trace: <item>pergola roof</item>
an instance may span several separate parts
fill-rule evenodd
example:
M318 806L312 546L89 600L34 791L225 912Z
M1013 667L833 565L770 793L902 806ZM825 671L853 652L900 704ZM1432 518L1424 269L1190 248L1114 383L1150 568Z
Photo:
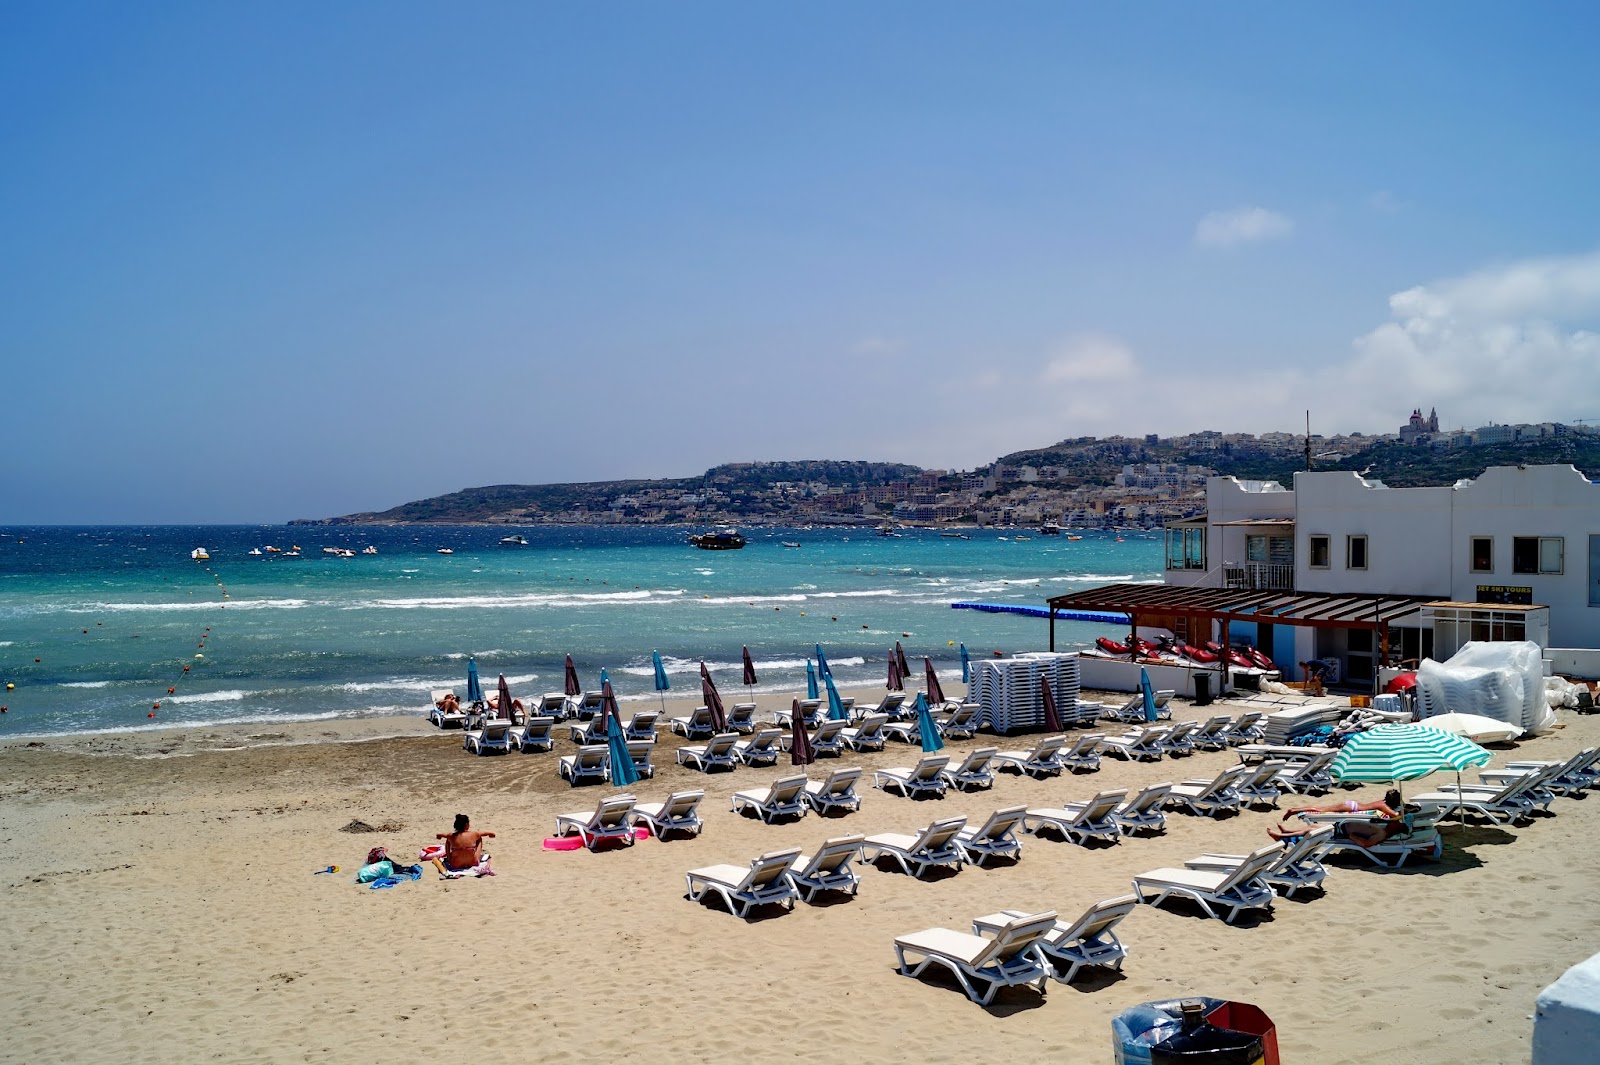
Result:
M1049 610L1102 611L1130 614L1179 614L1203 616L1218 620L1275 625L1379 629L1395 619L1409 615L1426 603L1437 602L1434 596L1332 594L1242 590L1207 587L1119 583L1053 597L1048 600Z

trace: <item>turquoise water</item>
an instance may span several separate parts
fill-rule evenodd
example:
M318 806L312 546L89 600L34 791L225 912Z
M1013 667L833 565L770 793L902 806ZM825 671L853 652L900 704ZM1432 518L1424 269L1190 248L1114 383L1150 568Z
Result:
M99 730L324 719L422 712L430 688L465 687L466 657L474 654L487 686L503 672L516 696L561 689L563 656L572 653L585 687L595 687L604 666L622 699L655 699L649 653L661 651L675 691L695 690L702 657L724 693L740 694L740 649L748 644L765 692L803 687L805 660L820 642L841 686L882 684L888 651L899 638L916 667L929 655L945 682L960 682L959 642L974 655L1040 649L1048 642L1045 620L950 609L953 600L1042 605L1047 596L1115 580L1160 580L1161 546L1152 534L1085 534L1081 541L985 530L963 541L915 531L885 539L867 530L755 530L744 550L707 552L686 545L684 530L623 527L521 530L528 547L498 547L504 528L216 527L15 528L0 530L0 670L15 689L3 693L0 735L43 735ZM1097 635L1120 633L1117 625L1058 623L1058 646L1087 645ZM380 553L345 559L321 552L326 545L359 550L369 544ZM299 559L247 553L269 544L303 551ZM190 561L196 546L209 549L209 563Z

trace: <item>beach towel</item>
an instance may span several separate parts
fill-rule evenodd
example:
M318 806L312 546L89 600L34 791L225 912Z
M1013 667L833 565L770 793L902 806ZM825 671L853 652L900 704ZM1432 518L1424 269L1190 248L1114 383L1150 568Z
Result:
M392 862L386 859L382 859L362 866L356 875L356 882L365 884L374 882L378 880L393 877L395 871Z
M470 868L462 870L444 870L440 878L453 880L468 877L479 877L496 875L490 866L490 856L485 855L478 864Z

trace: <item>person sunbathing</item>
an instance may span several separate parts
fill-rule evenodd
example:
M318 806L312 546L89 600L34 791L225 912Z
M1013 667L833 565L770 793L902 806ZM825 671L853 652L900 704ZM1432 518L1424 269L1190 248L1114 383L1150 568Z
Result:
M487 865L491 856L482 853L483 839L496 837L494 832L479 832L472 829L468 815L458 813L454 819L454 832L436 834L436 840L444 840L444 855L432 859L442 876L452 872L467 872Z
M459 712L459 702L456 695L452 692L446 694L443 698L436 703L436 707L441 711L445 713L452 714Z
M1367 849L1387 841L1407 828L1403 815L1403 803L1401 793L1396 789L1389 789L1382 800L1363 803L1346 800L1323 806L1310 806L1287 810L1280 819L1280 823L1269 828L1268 835L1279 840L1298 838L1310 831L1310 827L1304 820L1298 825L1285 824L1290 818L1306 814L1345 814L1378 813L1383 820L1358 819L1342 820L1335 823L1335 838L1347 840Z

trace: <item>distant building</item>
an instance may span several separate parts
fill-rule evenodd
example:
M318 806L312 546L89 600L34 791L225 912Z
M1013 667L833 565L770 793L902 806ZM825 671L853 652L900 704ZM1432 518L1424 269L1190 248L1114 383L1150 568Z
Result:
M1419 408L1415 408L1406 425L1399 428L1399 436L1402 443L1419 445L1428 443L1439 431L1439 423L1436 409L1430 409L1430 415L1424 418Z

